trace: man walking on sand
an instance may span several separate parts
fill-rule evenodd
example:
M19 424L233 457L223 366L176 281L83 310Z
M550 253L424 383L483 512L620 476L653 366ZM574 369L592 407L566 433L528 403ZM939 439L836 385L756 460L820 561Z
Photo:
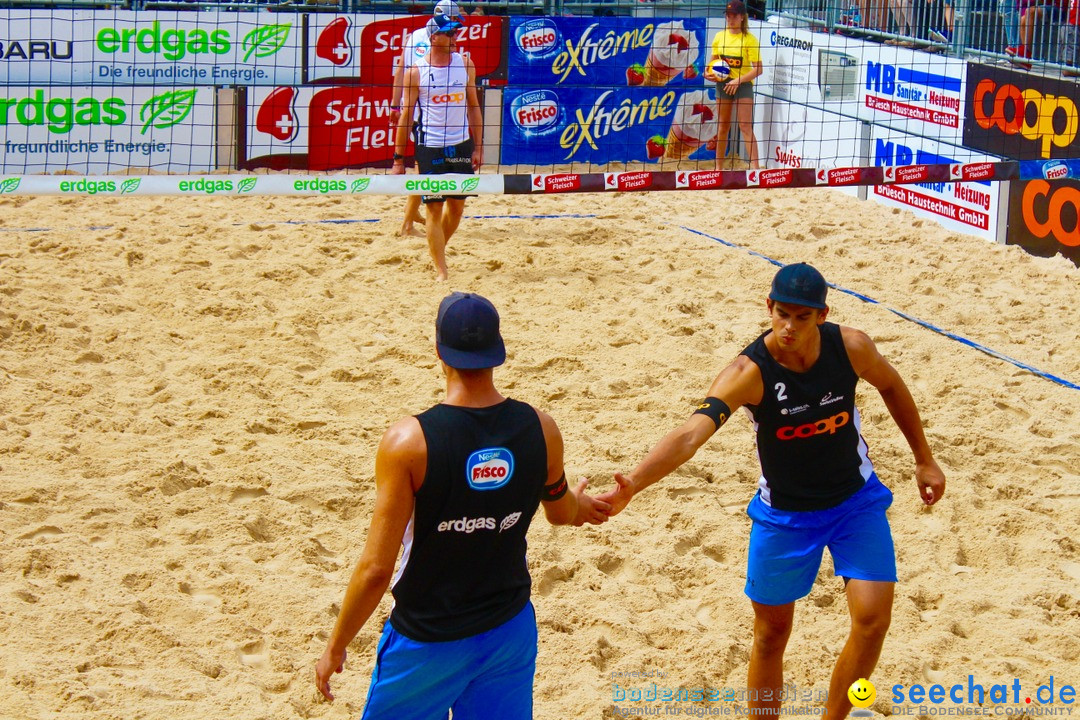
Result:
M376 500L367 541L349 585L334 629L316 669L316 687L331 701L329 681L334 672L342 672L347 646L370 617L393 578L394 605L381 637L363 720L444 720L452 708L454 720L531 720L532 690L537 650L536 618L530 600L531 582L526 559L526 532L539 505L551 524L602 523L610 507L584 494L585 479L569 489L563 467L563 441L556 423L547 414L500 394L493 383L493 369L506 360L498 313L490 302L477 294L453 293L441 301L436 322L436 348L446 380L446 400L421 414L395 422L382 437L375 460ZM399 545L405 546L400 567L393 573Z
M391 127L396 130L401 115L404 81L404 77L407 70L421 60L427 57L430 51L430 34L438 27L433 17L421 28L411 33L407 40L399 62L395 70L391 104L390 119ZM415 223L424 224L425 220L419 212L421 201L420 195L406 195L404 216L399 235L424 237L424 233L415 228ZM464 22L458 4L453 0L442 0L433 8L433 15L443 15Z
M421 174L465 173L469 175L478 171L482 163L483 121L475 83L475 67L470 59L452 51L453 36L462 25L460 20L438 14L433 17L436 27L431 36L430 54L407 71L404 80L404 103L396 137L393 174L404 174L404 154L413 124L414 107L418 107L415 157ZM460 222L467 195L430 195L422 197L427 209L425 232L438 281L449 279L444 250Z
M876 477L860 428L860 414L854 403L856 384L862 378L876 388L914 453L916 482L925 505L933 505L942 497L946 481L926 442L917 408L905 383L864 332L826 322L828 284L817 270L804 263L785 266L775 275L767 304L772 326L716 377L704 401L683 425L665 436L629 475L616 474L616 488L596 498L610 503L612 516L622 510L634 495L686 463L740 406L748 411L754 427L762 473L759 489L746 511L752 519L745 590L755 614L748 680L752 715L779 716L784 652L792 629L795 601L810 594L826 546L830 549L836 575L843 577L851 620L850 634L833 670L825 712L828 720L843 720L851 708L847 692L852 683L873 673L890 623L896 574L895 555L886 513L893 495Z

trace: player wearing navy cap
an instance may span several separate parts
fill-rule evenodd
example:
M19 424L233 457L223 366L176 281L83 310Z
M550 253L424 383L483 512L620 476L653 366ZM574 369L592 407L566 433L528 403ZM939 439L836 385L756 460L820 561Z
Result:
M446 400L421 414L398 421L382 437L375 460L376 500L367 541L353 574L334 629L316 669L316 687L331 701L329 678L343 669L347 646L370 617L391 581L394 605L380 640L363 719L444 720L452 708L454 720L524 720L532 718L532 687L537 651L537 627L530 599L531 582L526 559L526 532L539 505L551 524L602 523L610 507L584 494L586 480L569 489L563 469L563 441L557 425L547 414L500 394L493 382L493 368L502 364L506 356L498 312L488 300L476 294L452 293L441 302L436 321L436 348L446 379ZM395 559L401 545L405 549L395 575Z
M851 619L850 634L833 670L826 708L828 720L841 720L851 709L846 690L856 679L868 678L876 665L890 621L896 571L893 543L885 512L893 494L877 479L860 431L860 414L854 403L856 383L863 378L877 389L914 453L916 482L926 506L940 500L946 481L927 444L916 405L905 383L864 332L826 322L828 284L819 272L806 263L784 266L775 276L767 302L772 329L759 337L714 380L707 397L684 424L664 437L629 475L616 474L616 488L596 498L610 503L612 516L623 509L633 496L688 461L739 406L745 408L753 422L762 472L757 493L747 508L752 524L745 591L755 611L753 644L749 663L748 687L760 691L748 702L754 715L779 715L783 655L792 627L795 601L810 594L826 546L830 550L836 575L844 578Z

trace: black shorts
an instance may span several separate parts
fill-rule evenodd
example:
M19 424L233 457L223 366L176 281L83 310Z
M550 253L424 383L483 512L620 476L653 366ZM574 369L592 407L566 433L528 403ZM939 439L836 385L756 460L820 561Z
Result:
M472 165L472 156L474 149L474 142L469 139L457 145L445 147L429 147L421 145L415 145L415 157L419 173L435 175L448 173L469 174L475 174ZM426 195L421 197L424 203L441 202L447 199L464 199L471 196L465 195Z
M740 83L733 95L729 95L724 89L725 83L717 83L716 88L717 98L720 100L732 101L740 99L753 99L753 88L752 83Z

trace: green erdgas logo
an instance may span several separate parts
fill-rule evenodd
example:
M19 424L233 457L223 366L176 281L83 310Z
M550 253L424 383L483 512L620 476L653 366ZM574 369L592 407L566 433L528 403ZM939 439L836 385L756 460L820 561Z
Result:
M350 193L359 193L364 191L369 187L371 180L367 177L362 177L353 181L350 187Z
M7 193L12 193L17 190L21 182L21 178L17 177L7 178L0 182L0 194Z
M239 181L237 188L237 193L247 193L252 191L256 187L257 181L257 177L246 177Z
M120 187L120 194L136 193L141 184L141 178L132 178L123 182Z
M419 190L431 193L448 192L452 192L457 190L457 183L452 180L439 179L431 177L425 177L420 180L406 180L405 187L407 191Z
M266 25L254 29L245 36L242 42L244 52L243 61L247 62L253 54L257 58L266 57L277 53L286 43L290 35L291 23L284 24Z
M92 195L100 193L111 193L116 191L116 183L113 181L101 181L84 178L76 181L61 181L59 185L60 191L66 193L80 193Z
M145 134L150 126L159 129L171 127L183 121L190 113L193 108L197 89L188 89L167 92L154 96L144 103L140 111L139 119L144 123L139 134Z
M330 192L343 192L347 190L347 186L344 180L317 178L294 181L294 190L301 192L304 191L314 191L323 194Z
M224 29L208 30L200 28L189 30L173 28L163 28L160 21L155 20L150 26L137 29L133 27L121 28L103 28L98 32L95 40L98 50L105 54L127 53L160 54L166 59L172 61L180 60L189 55L207 54L224 55L232 48L229 32Z
M74 126L109 125L119 125L126 121L125 104L122 99L112 97L102 101L91 97L85 98L55 97L45 100L45 91L39 88L29 98L0 98L0 126L19 124L27 127L40 125L47 126L50 132L61 134L69 132Z
M461 185L461 192L470 192L476 189L479 183L479 178L468 178L463 181Z
M234 188L232 180L227 180L208 178L200 178L194 181L186 180L181 180L178 184L178 190L185 193L194 192L209 194L211 195L220 192L232 192Z

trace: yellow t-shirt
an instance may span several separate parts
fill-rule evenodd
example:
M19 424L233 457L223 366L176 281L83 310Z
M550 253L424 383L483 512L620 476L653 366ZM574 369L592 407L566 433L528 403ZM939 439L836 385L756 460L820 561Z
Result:
M750 72L753 68L753 63L761 61L758 41L753 34L747 33L735 34L726 29L717 33L712 44L712 57L724 59L727 63L731 71L730 79L736 79Z

